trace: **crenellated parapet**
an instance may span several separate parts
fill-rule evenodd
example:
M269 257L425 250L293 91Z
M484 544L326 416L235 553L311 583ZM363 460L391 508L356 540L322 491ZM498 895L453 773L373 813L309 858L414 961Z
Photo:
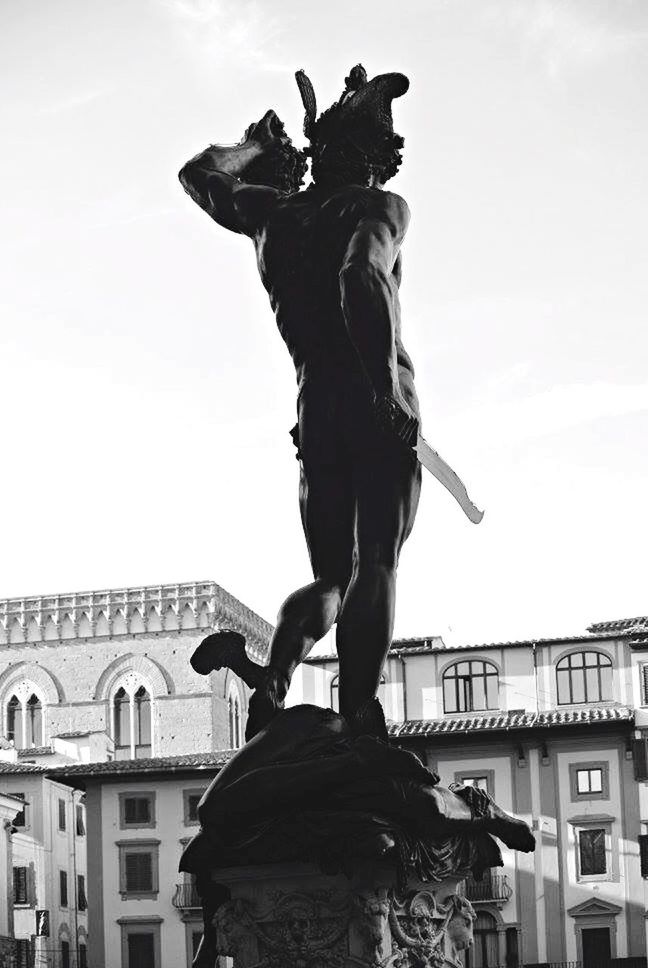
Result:
M6 599L0 600L0 645L10 645L123 636L202 629L232 628L244 635L251 652L263 659L273 627L214 581L180 583Z

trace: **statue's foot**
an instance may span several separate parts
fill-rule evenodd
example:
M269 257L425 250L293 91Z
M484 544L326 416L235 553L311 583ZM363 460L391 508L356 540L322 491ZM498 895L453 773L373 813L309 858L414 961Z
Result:
M249 701L248 714L245 733L246 743L267 726L284 707L285 699L289 685L289 679L285 674L278 670L269 667L262 669L263 680L255 689Z
M375 697L363 703L348 721L352 734L357 737L364 736L373 737L388 745L389 739L384 712L380 701Z
M205 637L190 658L191 667L200 675L207 675L211 672L225 667L229 668L237 675L251 688L257 688L264 680L265 668L250 660L245 649L245 639L243 635L233 630L222 630Z

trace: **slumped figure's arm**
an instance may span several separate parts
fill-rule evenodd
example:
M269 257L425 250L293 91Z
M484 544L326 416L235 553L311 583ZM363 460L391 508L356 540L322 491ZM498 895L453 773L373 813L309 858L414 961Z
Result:
M409 210L403 199L390 193L377 193L372 209L359 223L349 244L339 275L342 306L349 335L377 397L390 396L399 398L400 394L395 341L398 323L398 285L394 270L400 247L409 223Z
M184 189L197 204L221 226L237 233L253 237L259 229L265 215L270 207L281 193L276 189L270 187L246 184L233 174L220 170L216 164L222 164L222 149L208 149L188 162L180 171L179 178Z

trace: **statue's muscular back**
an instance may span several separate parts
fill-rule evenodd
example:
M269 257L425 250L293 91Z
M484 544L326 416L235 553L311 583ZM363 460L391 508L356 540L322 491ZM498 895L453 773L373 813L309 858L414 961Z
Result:
M332 192L312 188L291 195L279 197L268 213L261 229L254 238L260 275L270 298L279 329L295 364L299 386L316 379L364 381L360 360L349 337L341 302L339 275L352 237L360 222L368 213L378 189L349 186ZM398 285L400 281L400 256L392 269L392 290L396 320L396 348L400 374L407 385L413 376L412 364L400 341L400 316L398 302Z

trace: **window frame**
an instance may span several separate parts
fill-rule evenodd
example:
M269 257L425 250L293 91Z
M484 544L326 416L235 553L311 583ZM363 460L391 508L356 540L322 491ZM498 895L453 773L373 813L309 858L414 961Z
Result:
M67 803L64 798L58 797L58 802L57 807L58 811L57 828L58 832L65 833L67 830Z
M618 869L619 865L618 854L618 837L613 836L613 825L616 819L607 815L585 815L569 819L568 823L574 828L575 872L576 882L584 884L609 881L615 881L619 880ZM605 846L606 872L597 874L582 874L581 869L580 840L580 831L589 831L602 828L605 833Z
M161 955L161 926L163 918L156 915L148 916L135 916L119 918L116 922L120 925L121 933L121 968L135 968L129 965L128 948L128 938L130 934L137 934L152 933L154 940L154 960L155 968L162 968Z
M2 704L2 723L3 735L14 744L14 748L21 750L35 749L44 746L46 741L45 718L47 706L42 690L30 680L25 680L19 683L15 682L4 691L4 698ZM33 710L37 707L40 713L39 736L34 737L34 719ZM15 719L16 709L20 715L20 742L17 741ZM9 726L12 708L14 717L13 725ZM31 731L31 742L28 744L28 735ZM34 698L37 703L31 703Z
M159 892L159 849L161 841L157 839L130 839L115 842L118 849L119 879L119 889L122 900L143 899L157 899ZM127 853L150 853L152 857L151 866L151 881L152 889L148 891L134 891L128 890L127 882L126 857Z
M614 686L614 675L615 667L612 657L601 650L586 648L568 652L556 659L555 671L556 706L580 706L613 702ZM598 698L589 698L588 693L587 678L584 671L588 669L596 669L598 684ZM584 698L580 700L574 700L574 684L573 673L583 670L583 692ZM610 669L610 697L604 698L603 693L601 672L603 668ZM561 699L560 673L567 672L567 678L569 686L569 699ZM587 665L584 657L588 655L596 655L597 663L593 665ZM573 665L573 659L583 656L582 666Z
M195 826L199 826L200 822L198 818L193 821L190 817L190 797L197 796L202 797L208 788L204 787L202 788L191 788L183 789L183 823L185 827Z
M12 894L14 907L18 907L23 908L32 906L30 894L30 870L28 866L23 864L14 864L12 867ZM24 893L24 900L20 900L16 899L16 871L24 871Z
M86 882L86 876L82 873L77 873L76 894L77 911L86 911L88 908L88 902Z
M155 756L154 720L154 707L155 701L152 687L147 679L130 670L120 676L113 684L109 694L111 739L115 742L115 759L145 759ZM121 735L122 729L117 716L118 704L127 708L127 740ZM148 743L141 743L142 735L143 711L145 707L148 718ZM145 697L139 695L144 690ZM124 695L118 699L120 692Z
M120 829L151 829L156 827L156 795L154 791L127 791L118 793L119 805ZM126 817L126 809L125 804L127 799L146 799L149 801L150 813L150 820L147 822L140 821L132 822L127 822Z
M596 761L578 762L569 764L570 788L572 802L579 802L591 800L609 800L609 761L603 760ZM582 771L600 769L602 776L602 788L601 792L596 792L580 793L578 790L578 773Z
M69 886L68 871L65 869L59 868L59 908L69 908Z
M485 778L487 785L486 791L490 796L494 798L495 782L495 771L491 769L471 769L469 770L463 770L455 771L454 776L454 782L463 785L463 781L468 778L472 779Z
M76 803L74 812L75 832L75 837L86 837L86 825L85 810L83 804L79 803Z
M486 713L501 709L500 696L500 670L496 664L490 660L481 657L460 659L449 664L443 671L441 678L441 694L444 715L465 715L469 713ZM482 679L484 687L485 707L475 708L473 680ZM448 709L446 701L446 681L454 683L454 705L458 708ZM495 679L496 685L495 705L488 705L488 679ZM464 665L468 665L469 673L460 675L457 670L453 675L453 671ZM473 666L482 666L482 672L473 672ZM466 708L462 709L462 703Z

